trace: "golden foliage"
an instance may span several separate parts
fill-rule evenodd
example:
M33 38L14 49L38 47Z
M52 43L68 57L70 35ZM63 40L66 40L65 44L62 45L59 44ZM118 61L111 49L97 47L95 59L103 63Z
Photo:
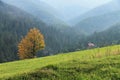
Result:
M38 29L34 28L32 29L30 29L30 31L28 33L21 41L18 45L18 54L20 58L20 59L24 59L31 58L35 57L37 51L44 49L45 45L44 38L43 36Z

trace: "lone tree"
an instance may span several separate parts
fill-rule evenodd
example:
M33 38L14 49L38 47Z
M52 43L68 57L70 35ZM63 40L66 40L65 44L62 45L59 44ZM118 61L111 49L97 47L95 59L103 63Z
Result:
M25 59L34 58L36 56L36 52L38 52L40 50L44 49L45 47L44 37L43 36L38 29L34 28L32 29L30 29L30 31L28 33L21 41L18 45L18 54L20 58L21 59Z

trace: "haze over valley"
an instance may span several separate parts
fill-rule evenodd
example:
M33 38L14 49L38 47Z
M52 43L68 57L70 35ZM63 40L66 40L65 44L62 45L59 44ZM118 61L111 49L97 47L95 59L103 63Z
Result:
M98 80L102 80L104 74L104 80L120 80L120 69L115 67L120 66L119 62L120 48L120 0L0 0L0 80L24 80L22 79L28 80L32 79L33 80L63 80L64 76L66 80L87 80L85 79L94 80L92 79ZM24 63L30 65L25 67ZM106 61L105 65L103 60ZM117 66L113 66L114 63ZM7 68L6 65L10 65ZM71 76L65 76L69 74ZM110 61L107 62L108 58ZM27 73L24 75L22 74ZM87 74L90 73L90 75Z

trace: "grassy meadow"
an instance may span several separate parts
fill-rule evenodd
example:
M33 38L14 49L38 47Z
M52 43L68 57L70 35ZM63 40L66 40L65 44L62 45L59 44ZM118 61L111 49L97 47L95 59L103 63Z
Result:
M51 56L40 58L38 58L26 60L17 61L5 63L0 64L0 80L120 80L120 45L114 45L116 46L112 46L106 47L93 49L81 51L66 53L68 54L62 54Z

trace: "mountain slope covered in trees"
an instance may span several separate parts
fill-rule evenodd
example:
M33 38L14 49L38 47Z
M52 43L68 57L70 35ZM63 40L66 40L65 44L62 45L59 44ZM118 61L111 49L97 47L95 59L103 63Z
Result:
M90 41L95 43L98 47L101 46L106 46L111 45L120 44L120 23L116 24L112 26L108 29L104 31L97 33L95 33L88 38L89 41L90 39Z
M92 34L87 37L83 38L79 41L78 48L81 49L87 49L88 47L88 43L91 42L96 45L94 46L96 47L100 47L112 45L120 44L120 23L118 23L112 26L106 30L100 32L96 32Z
M109 32L109 29L105 31L104 30L117 23L119 23L120 19L120 14L119 16L120 11L116 11L97 16L91 17L88 18L82 21L75 27L67 27L63 29L63 28L61 30L57 28L56 29L57 25L51 26L53 25L50 24L49 26L44 22L42 17L38 16L40 17L36 18L36 14L34 14L30 12L28 12L28 7L27 5L32 5L30 4L32 0L31 0L29 4L26 5L27 7L27 8L22 10L20 9L2 2L0 2L0 45L0 62L10 61L18 59L17 54L17 47L18 43L25 34L26 36L27 31L31 28L35 27L39 29L41 31L45 38L46 47L45 50L42 51L37 54L37 56L44 56L56 54L62 52L74 51L77 49L85 49L89 46L87 44L90 42L92 42L96 44L99 47L113 44L114 42L115 44L119 43L119 37L117 36L113 37L115 38L110 39L111 35L119 34L119 27L117 27L113 26L113 29L110 30L114 30L116 31L111 31L111 33L107 33ZM84 35L90 33L95 33L92 35L90 35L86 37L86 36ZM38 6L35 8L34 9L39 11L35 11L39 13L40 13L39 9L37 8ZM25 5L24 3L22 2L25 2L21 0L21 7L22 3ZM58 25L60 27L66 27L64 26ZM108 34L112 34L108 36L107 36ZM25 1L26 3L28 2L26 1ZM11 1L13 0L9 0ZM51 14L53 14L52 12ZM16 3L15 4L16 6ZM103 35L105 36L102 36Z
M99 32L109 28L111 26L119 22L120 21L120 17L119 12L120 14L120 7L119 9L120 5L120 1L118 0L111 0L110 2L95 8L89 11L82 15L81 15L75 19L72 20L71 25L72 23L74 28L75 27L74 29L78 32L80 31L81 32L85 32L83 33L90 34L95 32Z
M75 28L77 31L83 30L83 32L85 32L89 34L95 32L99 32L107 29L113 25L119 22L120 20L120 11L116 11L114 12L108 13L103 15L91 17L85 19L78 23Z
M35 27L41 30L41 31L45 38L46 47L44 51L37 55L41 56L46 55L51 55L55 53L66 51L68 51L68 48L70 48L70 45L73 49L73 44L75 44L76 43L72 40L71 35L65 34L62 32L52 27L50 27L46 26L44 22L35 18L31 15L27 13L24 11L20 10L20 9L13 6L11 6L0 1L0 45L0 62L2 62L14 60L18 59L17 54L17 47L18 43L23 36L26 35L27 32L30 28Z
M45 23L50 26L52 26L56 28L64 28L69 27L65 22L59 19L59 15L55 9L50 6L42 1L38 0L2 0L7 3L15 6L33 15L37 18L40 19Z
M90 17L98 16L106 14L117 11L119 11L120 10L119 6L120 8L120 1L118 0L114 0L110 1L110 2L97 7L87 12L82 15L78 16L78 17L71 20L70 22L74 25L78 24L80 22L85 19L86 19Z

